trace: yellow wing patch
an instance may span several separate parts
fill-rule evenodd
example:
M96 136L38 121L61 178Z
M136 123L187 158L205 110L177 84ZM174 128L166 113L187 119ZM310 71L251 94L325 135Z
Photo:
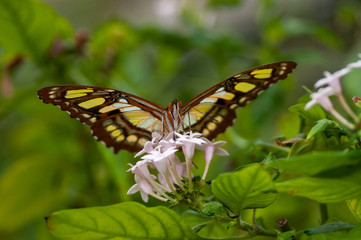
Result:
M120 134L121 136L121 132L118 128L117 130L115 130L111 132L111 136L115 138L119 136Z
M86 96L88 92L89 93L94 92L94 90L88 89L77 89L75 90L69 90L65 92L65 94L64 98L69 99L70 99Z
M265 79L270 78L273 70L272 68L269 68L265 69L261 69L250 72L252 73L249 74L253 75L254 78L259 79Z
M235 90L246 93L252 90L256 87L256 85L246 82L241 82L235 85Z
M125 136L123 135L119 135L116 139L117 142L122 142L125 138Z
M106 101L104 98L93 98L95 99L91 99L80 103L77 105L83 108L88 109L98 106L102 104Z
M127 142L131 143L135 143L138 139L139 138L135 135L129 135L126 139Z

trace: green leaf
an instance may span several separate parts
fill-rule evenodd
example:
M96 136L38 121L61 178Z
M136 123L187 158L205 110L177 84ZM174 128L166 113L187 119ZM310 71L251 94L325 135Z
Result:
M294 239L295 231L293 230L285 232L284 232L279 235L276 240L292 240Z
M293 112L298 114L305 119L310 121L313 122L326 118L326 115L322 108L318 105L316 105L311 108L307 110L304 109L306 103L300 103L289 107L289 111Z
M274 200L276 196L274 192L274 184L271 176L260 164L253 164L255 165L248 166L236 172L228 173L219 175L212 183L212 190L214 194L223 204L231 209L234 213L239 214L243 208L263 208L271 204Z
M67 20L59 16L47 5L41 2L34 0L2 0L0 3L0 32L5 34L0 34L0 45L5 49L5 57L9 57L18 54L25 54L39 61L50 47L53 41L56 36L69 36L72 30Z
M200 239L180 218L175 212L163 206L148 208L138 203L132 202L128 202L107 206L68 210L56 212L50 215L47 219L47 226L53 235L60 239L72 240L73 239L80 240L84 239L88 240L105 239L196 239Z
M314 175L326 170L327 170L341 166L350 166L358 164L361 162L361 151L351 151L349 152L311 152L311 153L288 158L286 159L280 159L267 163L267 166L289 171L297 173L301 173L310 175Z
M317 121L317 122L312 128L308 134L307 137L307 139L309 139L315 136L315 135L324 131L327 129L334 129L338 131L340 133L344 135L348 134L347 133L340 125L340 124L334 121L326 119L324 119Z
M303 177L278 183L276 183L276 189L280 192L286 192L292 195L305 197L324 203L338 202L351 199L356 198L361 196L361 168L351 168L347 167L341 167L327 171L313 177Z
M333 222L314 228L305 230L304 233L308 235L313 235L317 234L344 230L351 229L355 227L355 224L353 224L342 222Z
M358 220L360 223L361 221L361 198L356 198L354 199L348 200L346 201L350 210L353 214Z

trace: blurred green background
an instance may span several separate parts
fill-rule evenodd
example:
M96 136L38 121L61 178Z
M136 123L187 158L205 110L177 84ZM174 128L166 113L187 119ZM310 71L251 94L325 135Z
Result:
M136 161L132 154L122 151L116 155L92 137L88 127L81 124L54 106L42 103L37 97L37 91L42 87L60 84L81 84L114 88L140 96L164 106L171 100L178 99L184 102L229 76L255 66L281 60L290 60L298 63L297 69L289 78L273 86L245 108L238 110L238 117L233 127L216 139L229 142L225 147L230 153L230 157L217 157L212 164L208 178L212 179L221 172L230 171L243 164L260 161L268 154L267 145L274 145L273 136L283 136L289 138L298 134L299 117L286 109L296 103L298 98L306 93L302 86L312 87L325 70L333 72L356 60L361 49L361 2L357 0L339 1L335 0L313 1L282 0L277 1L231 0L224 1L216 0L202 1L180 0L115 0L71 1L0 0L0 57L1 71L0 121L0 239L54 239L46 230L44 217L57 210L72 208L106 205L126 201L140 201L139 193L128 197L125 192L134 184L133 176L127 172L128 164ZM275 203L260 212L268 225L275 226L278 218L285 217L297 229L317 226L320 222L318 204L310 200L280 195ZM343 82L347 96L359 95L361 70L352 72ZM330 205L330 218L351 222L355 222L344 203ZM197 164L202 169L202 156L198 155ZM152 199L147 206L162 204Z

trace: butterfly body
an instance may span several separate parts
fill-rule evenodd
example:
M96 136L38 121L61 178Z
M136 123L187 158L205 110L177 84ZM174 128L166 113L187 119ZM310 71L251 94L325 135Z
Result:
M146 141L151 140L151 132L157 132L164 134L175 131L190 130L201 133L206 137L211 140L231 126L236 116L236 109L245 105L250 101L257 97L260 92L266 89L272 84L287 77L297 65L293 62L287 61L263 65L235 75L219 83L198 95L183 105L177 100L170 102L166 109L147 100L125 92L107 88L87 86L69 85L47 87L39 90L38 94L40 99L47 103L51 103L58 106L63 110L67 112L73 117L90 126L93 136L102 141L109 147L113 147L115 153L122 149L132 152L139 151Z

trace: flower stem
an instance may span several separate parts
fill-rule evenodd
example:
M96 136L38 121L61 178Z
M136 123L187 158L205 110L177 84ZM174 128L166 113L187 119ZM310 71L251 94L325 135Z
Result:
M173 180L173 182L174 182L182 189L184 189L184 185L183 185L181 177L178 175L177 170L175 166L176 165L170 165L170 164L169 162L168 167L169 171L171 176Z
M204 180L205 180L208 170L210 164L208 163L206 163L203 175L201 179Z
M166 198L160 196L152 192L151 194L150 192L150 195L157 199L158 199L165 202L168 200L174 202L175 200L167 196L165 196Z
M330 110L329 108L329 112L340 122L345 126L350 129L352 130L355 129L355 126L348 121L335 110L336 109L331 108Z
M188 183L188 191L192 192L191 191L193 190L192 175L191 166L192 168L192 159L186 159L186 167L187 171Z
M352 110L346 102L346 101L343 96L342 94L337 94L337 97L341 105L348 114L353 118L355 122L358 122L359 120L355 113Z

